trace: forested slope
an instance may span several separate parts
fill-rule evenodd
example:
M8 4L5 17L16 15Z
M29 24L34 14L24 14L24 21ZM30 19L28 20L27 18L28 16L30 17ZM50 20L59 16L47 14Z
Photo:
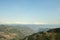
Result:
M27 36L22 40L60 40L60 28L53 28L55 29L51 29L45 32L41 32L35 33L29 36Z

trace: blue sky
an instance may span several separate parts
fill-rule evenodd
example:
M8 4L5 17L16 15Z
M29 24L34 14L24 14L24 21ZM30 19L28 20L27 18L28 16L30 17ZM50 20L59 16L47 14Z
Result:
M14 23L19 24L60 24L60 0L0 0L0 23L3 24L16 24Z

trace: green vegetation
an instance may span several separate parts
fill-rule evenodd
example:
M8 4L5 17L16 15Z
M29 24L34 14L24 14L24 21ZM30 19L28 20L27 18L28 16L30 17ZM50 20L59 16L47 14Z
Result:
M60 28L54 28L56 29L51 29L46 32L39 32L31 35L24 38L23 40L60 40Z
M24 37L23 33L20 31L16 29L9 26L1 25L0 26L0 40L19 40Z
M26 27L27 28L19 26L15 25L17 26L5 25L0 25L0 40L20 40L24 38L26 36L32 34L32 30L30 28Z
M25 26L25 27L18 26L14 26L8 25L10 26L6 25L0 25L0 40L60 40L60 28L57 28L51 29L45 32L40 32L32 34L33 32L33 30Z

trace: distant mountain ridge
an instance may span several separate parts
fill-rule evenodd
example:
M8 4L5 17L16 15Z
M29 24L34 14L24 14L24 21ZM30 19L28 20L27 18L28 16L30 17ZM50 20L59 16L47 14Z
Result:
M18 26L26 26L36 31L38 31L38 29L43 28L41 29L50 28L60 28L60 25L56 25L46 24L41 25L43 24L36 25L38 24L4 24L7 25Z

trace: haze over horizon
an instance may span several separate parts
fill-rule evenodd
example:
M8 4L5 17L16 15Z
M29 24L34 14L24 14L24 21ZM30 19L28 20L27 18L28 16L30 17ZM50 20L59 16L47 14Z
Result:
M0 24L59 24L60 26L60 0L0 0Z

